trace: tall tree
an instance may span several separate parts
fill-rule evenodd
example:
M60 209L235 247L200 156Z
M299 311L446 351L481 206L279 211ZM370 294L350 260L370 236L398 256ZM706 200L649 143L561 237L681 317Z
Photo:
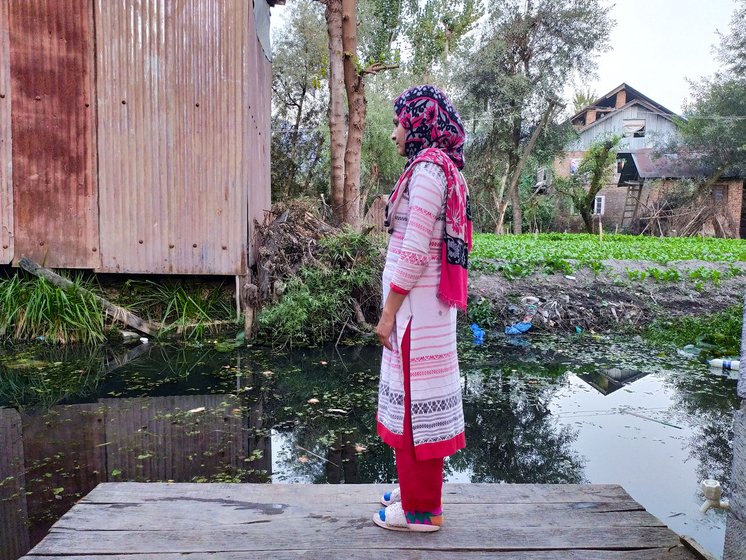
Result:
M726 33L718 33L721 43L716 49L718 57L725 67L730 72L735 76L746 77L746 24L746 0L737 0L737 4L732 16L730 24L730 30Z
M400 37L403 26L399 23L406 15L400 0L316 0L326 6L326 24L329 41L329 84L330 104L329 111L332 206L337 220L355 227L359 225L362 202L360 192L362 142L366 116L366 78L381 71L398 67L399 53L393 46ZM459 18L458 24L449 24L444 27L447 38L440 50L434 46L428 52L439 53L456 45L470 27ZM451 15L476 3L476 0L456 0L443 4ZM423 37L419 44L425 45L426 41ZM359 21L359 15L365 18Z
M433 67L439 64L447 66L449 58L467 32L473 29L476 23L483 14L481 0L407 0L404 9L404 31L411 53L408 66L414 76L429 81L432 75Z
M324 136L321 126L328 99L320 85L326 73L327 53L327 39L323 28L324 16L318 5L310 0L297 0L288 6L289 13L286 25L278 31L273 41L273 66L272 169L273 198L279 199L311 193L311 186L319 173L324 147Z
M358 0L316 0L326 6L325 15L328 38L329 62L329 90L330 100L329 111L331 178L330 187L333 213L337 221L358 228L360 220L360 165L362 141L365 125L366 104L365 97L365 77L397 66L389 62L393 55L391 47L393 36L390 29L385 29L385 33L375 34L368 52L374 58L360 57L358 53ZM373 14L379 27L392 22L392 14L398 16L400 9L398 0L369 0L373 5Z
M475 141L470 152L473 158L482 160L483 177L472 177L472 182L491 192L496 214L496 232L502 232L507 206L512 205L513 229L516 234L522 232L522 214L518 187L521 175L539 137L548 123L552 122L561 106L557 97L574 75L591 72L595 69L595 54L607 48L609 34L613 24L600 0L499 0L491 4L487 29L470 61L464 64L464 80L467 100L466 105L473 116Z
M728 33L720 35L721 42L716 51L722 66L721 70L713 76L691 84L691 99L684 109L685 120L680 121L683 143L682 154L696 164L707 178L701 185L702 190L709 187L725 174L746 176L746 88L746 33L743 22L746 17L746 0L739 0L733 15Z
M593 233L593 215L596 197L599 191L606 185L614 170L618 146L621 140L620 136L613 137L595 142L591 146L585 153L576 173L568 178L556 177L553 187L560 195L569 198L582 217L587 233Z

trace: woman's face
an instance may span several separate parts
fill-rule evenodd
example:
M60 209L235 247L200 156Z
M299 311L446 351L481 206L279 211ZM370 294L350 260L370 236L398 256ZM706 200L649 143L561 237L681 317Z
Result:
M394 142L397 148L398 153L402 156L406 155L405 145L406 131L399 121L399 119L395 116L393 119L394 129L391 136L392 141Z

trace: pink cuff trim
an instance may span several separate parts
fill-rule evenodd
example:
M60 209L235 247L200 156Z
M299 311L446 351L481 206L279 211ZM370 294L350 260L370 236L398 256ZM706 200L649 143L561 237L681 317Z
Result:
M403 448L404 444L404 439L403 434L395 434L389 430L379 421L377 421L377 433L386 444L395 449L399 448Z
M408 294L410 290L406 290L398 286L392 282L390 284L390 289L395 292L402 295L408 295Z

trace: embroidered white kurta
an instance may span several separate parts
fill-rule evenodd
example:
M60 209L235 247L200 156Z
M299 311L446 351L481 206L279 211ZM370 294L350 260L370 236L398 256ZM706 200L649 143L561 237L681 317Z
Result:
M440 280L445 209L446 179L440 167L428 162L418 163L391 219L393 230L389 243L383 277L383 302L394 284L396 290L408 293L396 316L394 332L391 337L392 351L384 348L381 369L378 411L379 432L385 441L395 447L403 434L404 412L404 378L400 349L405 330L410 328L410 375L412 428L416 455L419 460L447 456L464 447L464 424L460 376L456 345L456 309L442 302L437 295Z

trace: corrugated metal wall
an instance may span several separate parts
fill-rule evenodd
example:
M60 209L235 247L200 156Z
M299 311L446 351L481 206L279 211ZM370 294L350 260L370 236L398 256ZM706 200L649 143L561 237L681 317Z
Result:
M249 239L254 239L254 221L263 222L265 210L269 210L271 203L270 187L271 179L270 157L271 141L270 133L272 68L270 62L266 57L258 38L249 42L247 63L255 78L248 81L245 93L245 104L249 109L249 131L250 139L246 146L245 156L251 163L251 180L249 192ZM254 10L250 14L250 27L253 29L262 24L256 20Z
M99 265L97 191L95 170L95 135L93 97L93 16L91 0L25 0L9 2L10 60L13 99L12 118L15 250L14 258L29 257L47 266L66 268L95 268Z
M243 0L206 1L202 0L95 0L97 58L101 264L100 270L108 272L163 273L240 274L245 271L247 227L248 189L250 178L263 173L264 162L244 157L252 140L247 112L251 98L246 92L261 78L246 58L257 38L250 24L251 4Z
M0 264L8 264L13 259L13 246L12 241L13 221L12 161L11 124L11 102L8 9L8 0L0 0Z
M130 273L245 274L249 229L270 205L270 163L271 64L263 52L257 33L269 34L262 14L263 0L256 7L263 22L256 22L254 3L243 0L0 0L0 265L27 256L50 267Z

